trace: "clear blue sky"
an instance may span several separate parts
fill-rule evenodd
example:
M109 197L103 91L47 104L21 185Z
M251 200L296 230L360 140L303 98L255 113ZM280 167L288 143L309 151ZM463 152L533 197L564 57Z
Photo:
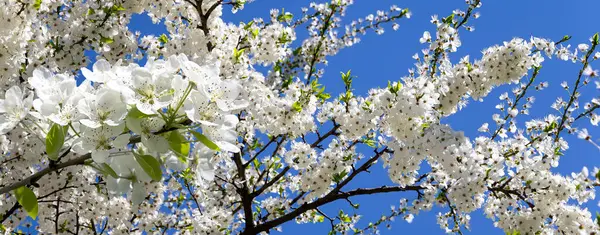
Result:
M345 22L374 13L379 9L387 10L392 3L404 8L409 8L413 14L411 19L401 19L399 31L392 31L389 27L384 35L379 36L373 33L362 38L362 42L349 49L345 49L336 56L329 59L326 75L321 80L334 95L343 89L339 71L352 70L352 74L356 76L355 83L356 92L364 95L369 88L386 85L388 80L394 81L407 74L407 70L413 66L414 60L410 57L424 47L418 41L424 30L436 31L429 22L431 15L436 14L443 16L449 15L453 9L465 9L466 5L463 0L396 1L392 0L374 0L370 1L358 1L348 10ZM518 37L528 38L535 36L558 40L566 34L574 36L569 43L575 46L582 42L587 42L588 38L600 29L598 22L599 0L577 0L573 1L555 0L484 0L480 11L482 15L479 19L469 21L477 29L473 32L462 31L461 38L463 45L455 55L454 60L468 54L472 55L472 59L481 57L480 51L487 47ZM550 88L542 92L533 93L537 99L531 112L531 116L540 118L545 114L554 112L549 108L557 94L568 95L558 86L562 80L573 82L581 65L555 60L545 62L538 78L550 82ZM464 110L446 120L455 130L462 130L472 138L478 136L477 129L483 122L490 122L490 127L494 127L491 119L498 95L510 89L506 86L493 91L483 103L473 102ZM567 137L570 142L570 147L557 170L564 174L569 174L573 171L580 171L582 166L586 165L590 168L600 165L600 151L591 145L572 137ZM307 6L309 2L297 0L256 0L234 16L225 6L224 20L233 22L248 21L255 17L268 18L270 8L283 8L298 15L300 7ZM397 205L400 198L405 197L413 198L412 194L395 193L384 195L352 199L361 205L359 210L364 216L359 227L363 227L366 222L375 220L383 214L388 214L391 204ZM394 222L391 230L382 229L382 234L445 234L436 223L438 208L430 212L422 213L415 218L411 225L401 220ZM490 220L486 219L480 210L472 214L471 231L465 231L465 234L505 234L495 228ZM285 234L328 234L329 223L300 225L291 222L282 226ZM371 174L363 175L352 187L371 187L389 183L386 172L376 165ZM152 25L147 17L135 16L130 28L146 33L159 34L165 31L162 25ZM335 214L335 206L342 205L347 208L347 203L326 207L325 210ZM590 93L597 92L589 88L581 101L589 101ZM589 210L593 213L599 210L595 202L589 204ZM581 127L590 127L589 121L580 122ZM598 131L591 131L594 138L598 137ZM299 39L303 39L305 33L299 32ZM521 116L521 124L529 118Z

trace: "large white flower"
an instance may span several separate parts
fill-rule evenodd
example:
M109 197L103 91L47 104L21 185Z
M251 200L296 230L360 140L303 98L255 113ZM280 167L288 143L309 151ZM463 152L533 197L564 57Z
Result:
M105 83L113 79L115 76L114 72L111 70L111 66L109 62L103 59L99 59L101 60L96 61L93 66L93 72L86 68L81 68L81 71L83 75L87 79L93 82L104 83Z
M164 137L159 135L155 135L154 133L162 129L165 125L165 121L158 117L139 118L129 117L126 120L127 127L132 131L137 134L141 135L141 141L144 146L151 152L163 153L169 150L169 146L168 141Z
M214 155L214 151L205 146L200 146L202 147L197 148L197 156L198 162L197 169L197 173L200 177L196 180L201 180L210 181L214 180L215 171L214 167L214 163L211 160ZM198 182L198 184L203 184L200 182Z
M136 162L132 153L125 154L112 157L107 162L119 177L117 178L109 177L105 177L106 185L109 192L114 195L118 195L129 194L133 204L137 205L145 199L147 192L142 182L150 182L152 179L142 168L138 162Z
M105 163L110 154L110 150L116 148L124 149L129 142L129 134L122 134L125 125L120 125L118 126L102 126L98 128L91 128L82 126L81 136L74 145L74 151L80 154L90 153L93 160L98 163Z
M92 128L97 128L104 124L111 126L117 126L121 124L127 115L127 107L118 91L108 88L103 88L97 91L96 95L91 95L79 101L77 108L86 118L80 120L81 123L86 126Z
M28 82L34 89L38 98L48 103L60 104L68 100L75 91L77 87L75 79L71 76L63 74L57 74L55 75L46 69L35 69L33 75L33 76L28 79Z
M4 134L12 130L22 120L27 116L32 106L33 98L33 94L30 93L26 98L25 95L22 91L20 87L14 86L5 92L5 99L0 99L0 134Z
M73 77L62 74L53 75L47 69L35 69L33 77L29 78L29 84L34 88L38 98L33 101L33 106L38 113L31 113L38 118L43 119L47 118L53 122L63 126L79 118L79 113L76 108L78 101L82 99L83 97L76 85L76 81Z
M173 75L167 73L153 74L148 68L135 68L132 73L132 89L135 93L132 98L132 103L142 112L146 114L155 114L157 110L164 108L170 104L172 98L171 89L171 82Z
M239 121L239 119L234 115L230 115L232 114L222 116L215 120L215 125L203 126L202 129L203 134L205 135L223 150L230 152L239 152L240 150L236 145L238 136L235 129Z
M230 111L246 107L249 102L242 100L238 100L238 98L242 89L241 85L235 80L222 80L219 76L219 69L218 64L212 65L205 65L201 66L191 61L182 61L182 67L183 73L192 81L197 85L197 90L211 101L216 103L219 108L223 111Z
M211 104L210 99L206 95L201 92L194 90L189 94L188 98L185 102L184 108L187 115L190 120L201 123L204 125L217 125L213 122L218 116L222 115L223 112L217 108L215 104Z

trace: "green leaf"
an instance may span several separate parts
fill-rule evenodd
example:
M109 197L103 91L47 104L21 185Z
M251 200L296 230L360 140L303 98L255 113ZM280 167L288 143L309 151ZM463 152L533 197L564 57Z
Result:
M245 30L249 30L252 26L254 23L254 21L250 21L246 24L245 24L244 28Z
M515 230L511 232L507 232L507 235L520 235L520 232L516 230Z
M178 158L184 162L185 162L190 150L190 143L185 138L182 134L175 130L176 131L171 131L171 132L168 138L169 145L172 151L176 153L181 158Z
M102 163L101 165L101 169L102 171L105 175L109 175L114 178L119 178L118 174L106 163Z
M289 85L291 85L293 81L293 80L292 76L288 77L287 79L283 81L282 85L282 89L285 89L289 87Z
M256 137L253 141L252 145L249 148L252 150L254 150L258 148L262 147L262 145L258 140Z
M218 146L204 135L195 131L194 131L192 132L191 132L197 140L203 143L204 145L213 150L218 151L220 150Z
M398 82L391 83L393 82L388 81L388 88L391 93L395 94L399 93L398 92L402 87L402 83Z
M169 39L168 38L165 34L161 34L161 35L158 39L159 42L164 44L168 42Z
M114 42L114 39L102 36L101 35L100 41L103 43L110 44Z
M293 14L292 14L288 12L284 13L283 13L278 16L277 19L280 22L290 22L293 18Z
M53 124L48 133L45 140L46 144L46 152L48 156L49 159L53 160L57 160L59 156L62 145L63 147L66 131L66 127L63 127L57 124Z
M120 4L116 4L118 5L113 5L111 10L115 12L120 11L127 10Z
M376 141L372 139L370 139L364 138L363 140L362 138L362 143L366 144L368 146L373 148L376 147Z
M316 215L315 217L315 221L319 222L320 223L324 222L324 219L325 217L321 215Z
M87 165L102 173L105 176L110 176L116 179L120 177L118 175L108 164L104 163L100 164L93 162L86 162L85 165Z
M292 104L292 109L297 112L301 112L302 110L302 104L299 102L297 101Z
M351 218L341 210L340 211L338 214L338 216L342 222L348 223L352 222Z
M235 63L239 63L240 61L240 59L243 54L245 50L246 49L242 49L238 50L237 48L234 48L233 56L234 58Z
M545 132L549 132L556 128L558 125L557 123L553 121L551 124L546 127L543 131Z
M37 10L39 10L41 7L42 0L35 0L33 4L33 7Z
M558 145L554 150L554 154L557 156L562 156L564 155L561 151L560 147Z
M302 51L302 49L303 48L299 47L297 48L293 51L293 55L295 56L299 55Z
M348 172L345 170L341 171L343 172L336 173L333 175L333 179L332 179L335 183L339 183L347 174Z
M156 158L152 156L148 155L140 155L134 152L134 155L135 159L140 165L145 172L155 181L160 181L162 177L162 171L160 165L160 164Z
M455 15L454 13L450 15L449 16L442 19L442 22L447 24L451 24L453 21Z
M351 70L348 70L346 73L340 72L342 77L342 79L344 83L347 87L351 87L350 86L352 82Z
M129 111L127 115L128 117L137 118L135 119L150 117L156 115L150 115L143 113L136 108L138 107L133 106Z
M17 199L18 203L20 204L30 217L34 219L37 217L38 211L38 201L36 196L33 192L32 190L25 186L21 186L13 191L14 194Z

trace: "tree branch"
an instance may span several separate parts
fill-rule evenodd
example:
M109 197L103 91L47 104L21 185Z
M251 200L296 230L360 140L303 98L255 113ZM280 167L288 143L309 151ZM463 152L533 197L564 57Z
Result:
M261 232L266 232L273 228L293 219L298 216L310 210L316 209L320 206L342 199L346 199L354 196L367 195L373 194L394 192L413 191L417 191L425 189L424 187L420 186L407 186L403 187L397 186L389 187L391 186L384 186L376 188L360 188L347 192L341 192L334 194L329 194L310 203L306 203L301 206L295 210L278 218L256 226L253 230L247 230L242 234L257 234Z

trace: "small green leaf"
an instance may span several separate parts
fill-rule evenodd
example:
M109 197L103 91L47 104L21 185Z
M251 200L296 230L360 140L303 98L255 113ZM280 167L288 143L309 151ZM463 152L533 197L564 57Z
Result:
M555 129L558 125L557 123L553 121L551 124L546 127L543 131L546 132L550 132Z
M158 39L159 42L164 44L168 42L169 39L168 38L165 34L161 34L161 35Z
M288 12L284 13L283 13L278 16L277 19L280 22L290 22L293 18L293 14L292 14Z
M376 141L372 139L368 139L366 138L362 140L362 143L366 144L368 146L373 148L376 147Z
M109 175L114 178L119 178L118 174L106 163L102 163L101 166L103 168L101 168L103 172L105 175Z
M241 49L239 50L236 48L234 48L233 56L234 58L235 63L239 63L242 55L244 54L245 49Z
M64 143L65 135L66 131L66 127L63 127L57 124L53 124L48 133L45 140L46 144L46 152L48 156L49 159L53 160L57 160L59 156L60 152L61 149Z
M302 110L302 104L299 102L297 101L292 104L292 109L297 112L301 112Z
M220 150L218 146L204 135L195 131L194 131L192 132L191 132L197 140L203 143L204 145L213 150L218 151Z
M140 118L144 118L152 116L154 116L155 115L150 115L143 113L136 108L138 107L132 106L134 107L130 109L127 115L129 117L136 118L136 119Z
M35 0L33 4L33 7L37 10L39 10L41 7L42 0Z
M252 26L254 23L254 21L250 21L246 24L245 24L244 28L245 30L249 30Z
M114 39L102 36L101 35L100 41L103 43L110 44L114 42Z
M34 219L37 217L38 211L38 201L36 196L33 192L32 190L25 186L21 186L13 191L14 194L17 199L18 203L20 204L30 217Z
M560 147L558 145L554 150L554 154L557 156L562 156L564 155L561 151Z
M347 174L348 172L345 170L341 171L343 172L336 173L333 175L333 179L332 179L335 183L339 183Z
M299 47L297 48L293 51L293 55L295 56L299 55L302 51L302 49L303 48Z
M152 156L148 155L140 155L134 152L134 155L135 159L140 165L145 172L155 181L160 181L162 177L162 171L160 165L160 164L156 158Z
M113 12L116 12L126 10L121 4L116 4L118 5L114 5L111 7L111 11Z
M520 232L517 230L515 230L511 232L507 232L507 235L520 235Z
M251 33L252 33L252 37L255 38L257 37L259 33L259 29L257 28L258 29L253 29Z
M339 214L338 215L338 216L342 222L348 223L352 222L351 218L346 214L342 211L340 210Z
M442 19L442 22L447 24L451 24L453 21L455 15L454 13L450 15L449 16Z
M185 161L185 160L189 153L190 149L190 143L185 138L182 134L177 131L171 131L171 132L168 138L169 145L172 151L182 158L179 159Z
M388 81L388 88L391 93L395 94L399 93L398 92L402 87L402 83L398 82L391 83L393 82Z
M315 221L320 223L324 222L324 219L325 217L321 215L316 215L315 217Z

